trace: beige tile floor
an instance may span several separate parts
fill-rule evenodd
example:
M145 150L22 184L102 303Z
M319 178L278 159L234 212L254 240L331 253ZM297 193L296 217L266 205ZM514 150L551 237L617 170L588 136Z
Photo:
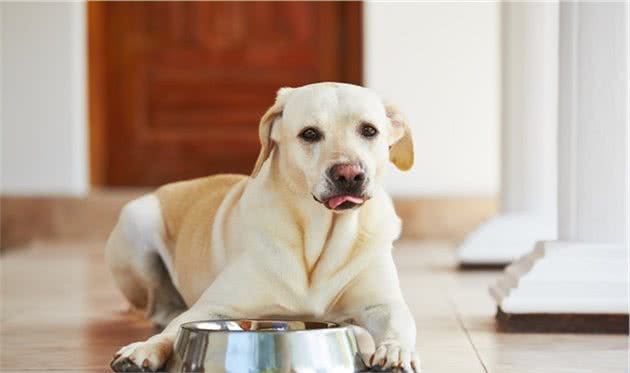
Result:
M36 243L25 249L11 251L0 258L0 371L107 371L111 354L121 345L148 337L153 330L146 321L125 313L125 303L114 287L102 260L102 243ZM498 273L494 271L460 272L455 269L452 247L444 244L407 242L398 245L396 256L402 286L418 325L418 348L423 360L424 371L432 373L445 372L528 372L628 372L628 337L621 335L514 334L497 333L493 322L494 305L486 289Z

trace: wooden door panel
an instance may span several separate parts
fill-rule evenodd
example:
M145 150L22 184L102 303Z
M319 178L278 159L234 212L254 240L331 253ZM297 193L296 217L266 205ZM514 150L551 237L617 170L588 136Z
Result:
M224 172L249 173L258 153L257 125L260 117L273 102L275 93L281 86L296 86L318 81L346 81L360 84L360 55L355 44L360 43L360 3L314 2L108 2L98 5L99 13L104 53L96 54L105 56L104 67L105 94L104 113L105 118L100 121L105 127L105 154L101 177L106 185L157 185L172 181Z

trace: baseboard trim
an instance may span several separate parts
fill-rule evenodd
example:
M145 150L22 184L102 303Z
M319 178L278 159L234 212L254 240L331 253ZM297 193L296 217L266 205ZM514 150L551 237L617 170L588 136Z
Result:
M0 196L0 250L16 249L35 241L62 240L105 240L116 222L120 210L126 202L145 193L145 190L108 190L106 191L94 191L83 197L49 196Z
M128 201L148 192L148 190L113 190L93 191L87 197L30 196L0 196L0 249L4 250L23 246L33 241L52 240L104 240L111 230L123 205ZM402 239L432 239L458 241L462 239L479 224L495 214L497 210L496 198L486 197L422 197L420 198L394 198L395 208L403 221Z
M403 221L402 239L432 239L447 240L458 242L462 240L479 225L497 213L498 207L497 199L492 197L423 197L419 198L395 198L394 202L396 210Z

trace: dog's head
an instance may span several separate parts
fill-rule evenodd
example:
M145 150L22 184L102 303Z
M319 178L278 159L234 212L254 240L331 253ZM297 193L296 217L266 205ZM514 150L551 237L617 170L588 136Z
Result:
M339 83L318 83L296 88L283 88L279 90L274 104L261 118L259 130L261 151L252 174L254 178L273 150L277 153L280 171L289 188L300 194L309 195L329 209L339 211L355 208L370 198L376 185L382 181L388 160L402 170L408 170L413 165L413 144L409 128L402 116L394 106L385 104L375 93L363 87Z

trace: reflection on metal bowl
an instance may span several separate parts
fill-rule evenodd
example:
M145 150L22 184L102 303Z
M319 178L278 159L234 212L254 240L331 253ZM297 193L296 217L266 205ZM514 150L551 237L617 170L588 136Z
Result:
M173 355L168 364L168 370L172 372L214 372L247 373L254 372L339 373L361 372L366 368L360 355L354 333L350 327L334 323L311 321L267 320L242 319L234 320L200 321L183 324L177 336Z

